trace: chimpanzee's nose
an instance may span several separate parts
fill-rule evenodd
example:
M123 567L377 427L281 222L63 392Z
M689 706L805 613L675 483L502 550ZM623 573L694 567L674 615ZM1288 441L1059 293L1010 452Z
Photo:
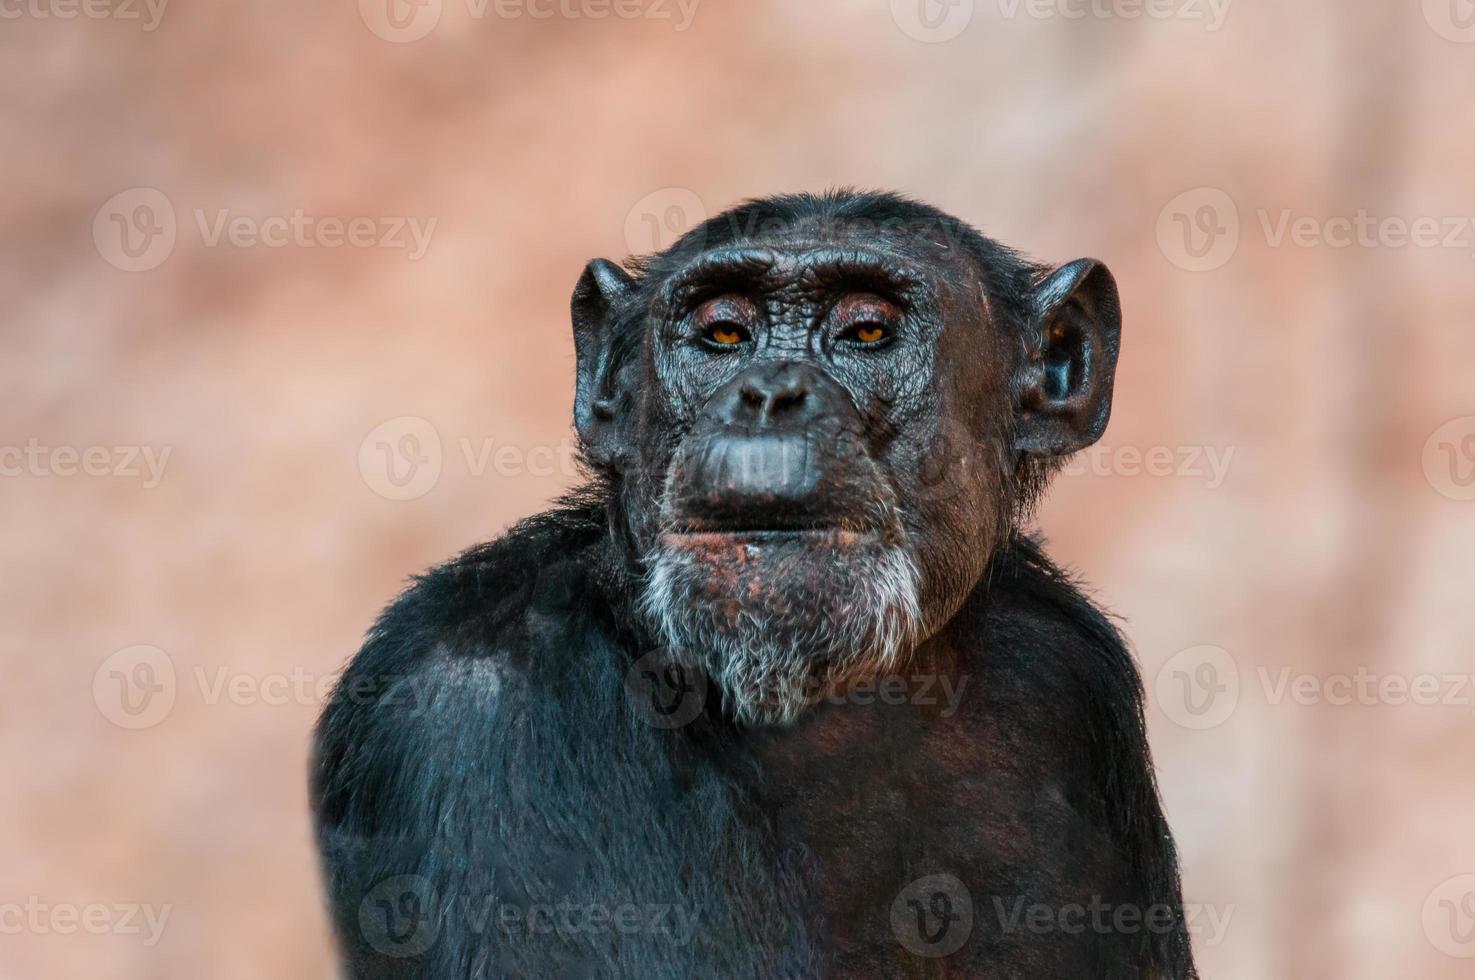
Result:
M691 434L683 440L674 461L667 502L671 515L693 526L753 529L807 528L837 523L865 494L856 487L871 475L865 459L862 421L847 391L821 368L799 360L749 364L712 394Z
M807 387L802 371L792 362L758 369L744 374L739 389L739 395L746 409L757 415L759 419L772 419L801 410L806 399Z
M772 428L801 429L815 419L825 414L828 389L838 387L820 376L816 368L795 361L752 365L715 393L707 409L720 423L750 430L759 430ZM831 405L828 410L833 412L836 406Z

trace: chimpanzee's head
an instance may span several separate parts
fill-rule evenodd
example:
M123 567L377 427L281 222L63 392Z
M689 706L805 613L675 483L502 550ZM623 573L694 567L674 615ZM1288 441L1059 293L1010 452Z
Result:
M936 209L892 195L842 192L751 201L692 230L666 252L633 261L631 273L603 259L590 263L575 289L572 306L577 358L576 427L587 457L610 481L622 537L644 570L644 609L668 645L716 680L736 717L748 723L781 723L848 682L887 671L955 613L1060 458L1097 440L1108 420L1119 333L1118 293L1106 267L1089 259L1045 270Z

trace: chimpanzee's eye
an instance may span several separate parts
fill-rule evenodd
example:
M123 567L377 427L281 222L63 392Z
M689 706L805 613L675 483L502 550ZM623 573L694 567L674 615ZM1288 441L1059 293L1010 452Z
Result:
M703 335L706 340L720 346L735 346L750 338L747 330L738 324L726 321L720 321L708 325Z
M896 324L901 316L900 310L892 303L881 297L870 293L859 293L846 296L836 304L834 315L837 325L839 338L859 347L880 347L893 338Z
M702 303L693 313L693 325L702 340L712 347L730 348L742 345L752 339L752 325L758 321L760 314L755 304L743 294L729 293L717 296Z

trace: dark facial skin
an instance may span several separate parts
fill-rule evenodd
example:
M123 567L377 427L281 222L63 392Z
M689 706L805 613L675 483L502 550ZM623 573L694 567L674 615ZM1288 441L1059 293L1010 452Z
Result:
M806 525L876 530L865 511L893 510L919 572L924 635L934 631L957 610L1006 532L1017 502L1013 478L1021 441L1050 442L1030 429L1031 397L1047 423L1055 406L1037 393L1046 383L1044 344L1032 348L997 323L977 261L966 251L918 234L832 233L825 241L800 228L698 254L661 284L644 309L640 380L621 396L626 408L622 473L635 548L644 555L673 523L725 533L734 549L745 539L741 532L781 525L790 514ZM776 471L772 486L723 486L721 461L701 472L714 433L739 428L750 434L756 423L723 411L722 401L754 371L790 365L818 375L803 386L814 410L793 426L811 434L809 450L766 461L762 449L732 450L751 470ZM1040 292L1060 306L1098 265L1077 262L1059 271ZM1055 433L1048 450L1066 451L1095 437L1087 433ZM1098 360L1114 360L1115 336L1097 341ZM722 509L760 513L747 520L710 520ZM816 548L814 574L822 576L834 553ZM628 285L612 271L602 286L618 294ZM1110 375L1092 398L1109 405ZM717 560L718 539L709 534L701 542ZM1091 291L1080 288L1076 303L1094 307ZM811 496L795 492L791 484L806 484Z

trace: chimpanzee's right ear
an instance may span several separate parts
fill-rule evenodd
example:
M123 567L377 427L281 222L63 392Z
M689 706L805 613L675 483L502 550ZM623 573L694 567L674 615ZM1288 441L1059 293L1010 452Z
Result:
M615 369L616 323L612 313L634 289L636 283L619 265L604 259L595 259L588 264L574 289L571 308L576 358L576 384L574 406L574 423L579 438L596 462L608 462L622 454L624 447L616 414L620 406L620 393L616 389Z

